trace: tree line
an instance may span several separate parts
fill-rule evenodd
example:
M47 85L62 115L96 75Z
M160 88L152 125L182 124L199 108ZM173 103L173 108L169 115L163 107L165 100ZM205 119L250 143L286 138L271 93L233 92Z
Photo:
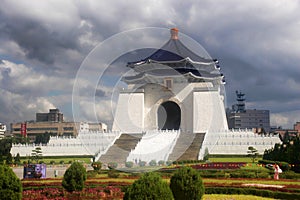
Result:
M291 164L291 169L294 171L300 172L300 155L299 151L300 147L300 137L298 136L294 136L292 137L287 134L289 133L286 133L282 138L283 142L280 144L276 144L275 143L274 148L266 150L265 151L263 157L264 160L280 161L285 162Z

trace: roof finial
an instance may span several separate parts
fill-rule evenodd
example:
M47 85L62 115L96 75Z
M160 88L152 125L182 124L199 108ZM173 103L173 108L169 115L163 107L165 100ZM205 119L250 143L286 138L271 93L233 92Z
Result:
M171 34L171 39L178 40L178 34L179 30L177 28L173 28L170 30Z

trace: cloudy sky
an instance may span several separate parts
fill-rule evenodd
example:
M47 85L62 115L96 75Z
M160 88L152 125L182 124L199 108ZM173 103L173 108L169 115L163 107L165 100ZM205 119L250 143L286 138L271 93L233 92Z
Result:
M280 125L284 127L291 128L296 121L300 121L300 1L296 0L283 1L279 0L249 0L245 1L231 0L176 1L168 0L121 1L55 0L36 1L32 0L23 1L19 0L2 0L0 10L0 122L7 124L20 121L35 119L35 112L46 112L51 108L59 108L64 114L66 120L73 120L72 107L73 86L76 80L76 75L85 59L93 49L116 34L138 28L152 27L167 28L178 27L180 31L197 41L207 50L212 57L218 59L226 78L227 106L233 104L235 100L235 90L242 90L246 95L248 108L267 109L271 110L271 125ZM97 119L107 122L112 118L105 113L106 108L111 103L104 101L94 106L82 101L80 105L85 107L84 120L91 120L90 110L97 109ZM97 95L104 96L112 93L106 87L97 89ZM86 78L91 75L86 73Z

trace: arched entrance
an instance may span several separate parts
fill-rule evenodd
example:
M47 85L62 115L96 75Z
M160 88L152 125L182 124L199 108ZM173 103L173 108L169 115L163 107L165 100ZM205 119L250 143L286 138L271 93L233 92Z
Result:
M181 110L179 106L175 102L171 101L167 101L159 105L157 115L158 125L158 129L163 130L179 130L180 126L181 118Z

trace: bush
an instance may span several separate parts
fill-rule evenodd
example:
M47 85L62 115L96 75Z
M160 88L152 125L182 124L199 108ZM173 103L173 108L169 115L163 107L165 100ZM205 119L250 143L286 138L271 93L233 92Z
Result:
M0 199L6 199L10 200L21 199L22 197L22 184L20 180L15 174L9 166L4 165L0 165Z
M108 171L108 177L111 178L118 178L120 174L117 170L113 169L112 169Z
M204 193L204 185L202 181L202 179L199 173L194 169L190 167L182 167L177 170L171 178L170 183L170 187L174 196L175 200L189 199L190 200L200 200L202 197Z
M131 161L127 161L125 164L126 167L128 168L132 168L133 166L133 162Z
M88 172L87 170L87 178L95 178L97 176L98 172L93 170L89 170Z
M60 160L59 164L60 162L60 164L64 164L64 160Z
M210 178L224 178L225 176L225 171L223 170L202 170L197 172L199 173L201 177ZM230 178L230 174L226 174L227 178L229 176Z
M140 167L144 167L146 164L146 162L144 161L140 161L139 164Z
M156 160L151 160L149 163L150 166L156 166L157 163Z
M140 200L149 199L162 200L166 200L173 199L172 191L170 189L167 182L163 181L161 177L157 174L152 172L148 173L146 173L137 180L130 186L128 188L126 192L125 193L124 200Z
M266 172L258 172L257 174L257 178L271 178L271 177L270 173Z
M52 159L50 162L51 165L54 165L55 163L54 159L53 161Z
M93 162L91 165L95 171L100 171L102 166L102 163L100 162Z
M280 174L279 175L280 178L289 179L300 179L300 174L298 173L293 172L295 171L286 171Z
M290 166L289 163L285 162L279 162L278 164L282 170L282 171L286 171L290 170Z
M165 165L165 161L164 160L160 160L158 163L159 166L161 166Z
M259 160L258 163L264 165L265 165L266 168L274 170L273 169L275 168L271 167L269 167L275 164L278 164L282 170L282 171L286 171L290 170L290 166L289 163L285 162L274 161L266 160Z
M77 191L81 191L84 187L84 183L86 180L87 176L86 171L82 164L78 162L73 162L71 166L67 169L65 173L62 181L62 185L66 190L70 192Z
M256 173L255 171L247 170L234 170L236 171L232 171L230 174L230 177L233 178L256 178L257 176L256 177Z
M111 162L109 163L108 164L108 168L111 169L116 169L118 165L116 162Z
M174 163L171 161L167 161L166 164L168 166L170 166Z

